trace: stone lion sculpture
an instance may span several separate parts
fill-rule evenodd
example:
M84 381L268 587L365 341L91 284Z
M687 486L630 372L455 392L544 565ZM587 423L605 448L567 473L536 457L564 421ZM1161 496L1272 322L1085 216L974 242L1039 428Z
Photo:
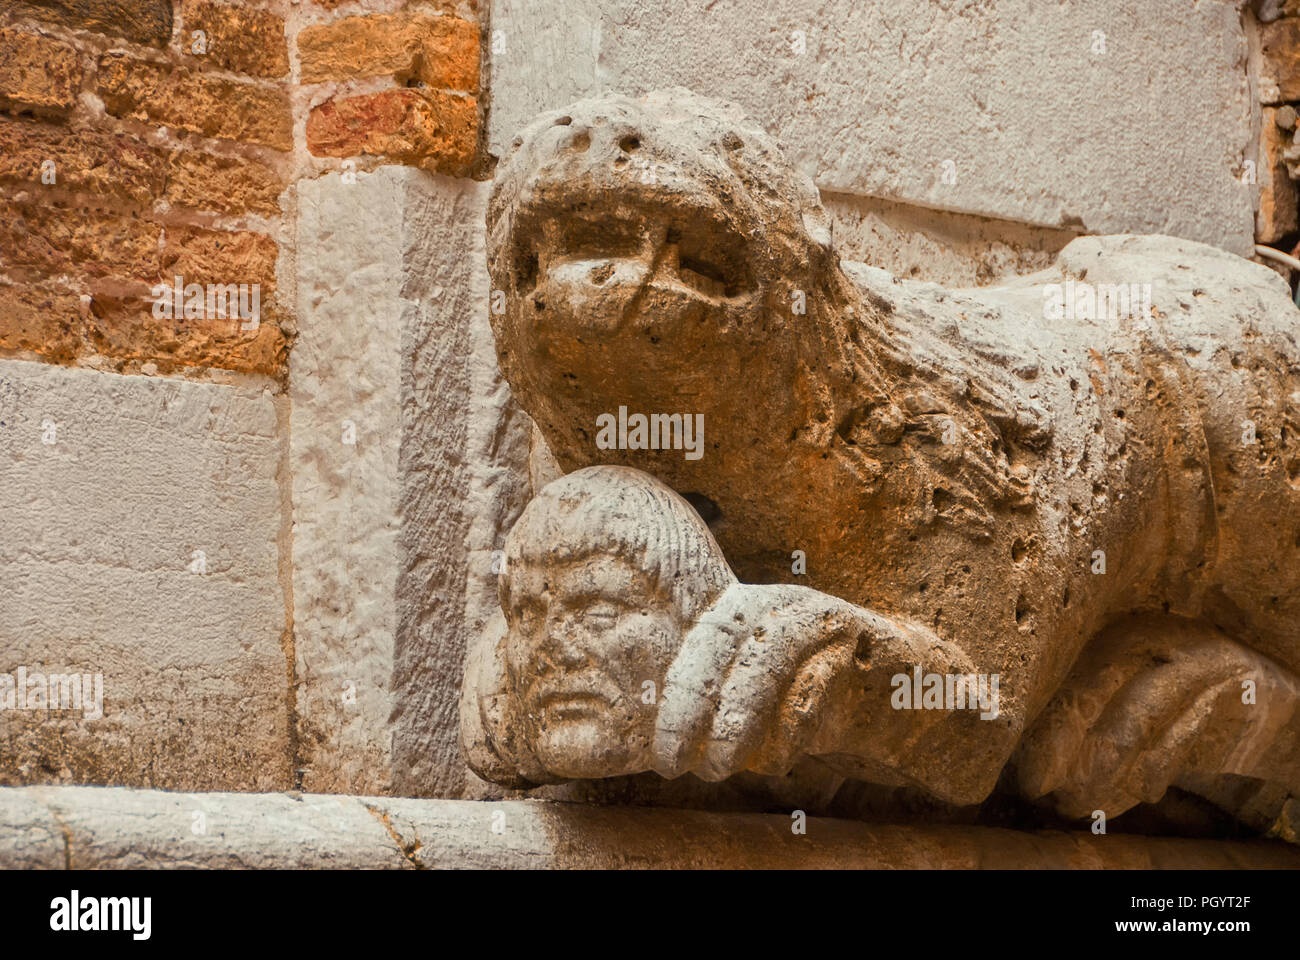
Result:
M543 489L510 533L500 591L504 618L471 654L462 703L462 739L472 767L489 779L516 786L647 771L717 780L742 771L779 775L807 755L865 782L913 786L951 804L979 803L1006 773L1019 791L1075 818L1159 799L1171 783L1219 799L1235 777L1300 791L1300 352L1297 313L1284 280L1268 269L1205 245L1166 237L1085 237L1068 244L1048 271L979 290L951 290L838 259L817 190L736 107L679 90L587 100L536 118L500 165L488 216L490 273L506 307L492 318L501 369L566 475Z

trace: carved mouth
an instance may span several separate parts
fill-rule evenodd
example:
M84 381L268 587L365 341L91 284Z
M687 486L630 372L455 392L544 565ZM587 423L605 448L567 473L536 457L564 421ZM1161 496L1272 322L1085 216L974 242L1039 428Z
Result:
M552 719L562 721L566 720L589 719L603 715L610 706L604 697L588 693L566 693L551 695L543 698L539 703L539 709Z
M541 679L534 688L531 699L537 710L554 719L568 719L587 718L603 714L613 707L618 694L614 691L593 689L610 685L605 681L591 679L591 675L587 673L586 678L567 676L561 678Z
M678 292L693 301L720 303L747 295L754 286L748 260L749 241L714 198L682 194L645 196L620 194L603 210L587 199L565 201L554 197L528 206L517 221L512 266L519 295L532 300L536 310L563 309L566 301L615 300L623 293L630 296L648 285Z

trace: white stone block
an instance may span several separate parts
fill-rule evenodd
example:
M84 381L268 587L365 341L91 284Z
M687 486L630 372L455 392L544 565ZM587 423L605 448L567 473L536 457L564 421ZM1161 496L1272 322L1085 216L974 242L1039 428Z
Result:
M512 468L512 445L499 422L511 415L508 391L500 381L486 321L488 298L483 218L489 185L388 165L348 183L336 174L299 185L299 336L290 360L294 526L294 587L300 745L306 789L325 791L455 796L463 791L467 772L459 750L457 709L466 641L466 591L472 549L489 552L498 527L496 500L510 485L511 469L526 476L526 449ZM480 528L474 549L467 540L473 524Z
M96 372L14 360L0 362L0 673L55 674L102 675L102 719L83 695L82 710L0 710L0 782L78 782L197 788L273 789L291 783L283 592L279 577L280 498L275 479L281 452L276 400L268 387L238 386Z

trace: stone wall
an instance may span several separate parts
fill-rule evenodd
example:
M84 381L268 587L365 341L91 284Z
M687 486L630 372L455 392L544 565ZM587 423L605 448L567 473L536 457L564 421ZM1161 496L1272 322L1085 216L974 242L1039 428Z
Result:
M1171 232L1249 256L1256 241L1291 250L1300 237L1292 182L1300 13L1287 5L1267 24L1238 2L1168 0L1140 10L1116 0L1049 13L1030 0L948 4L800 0L772 10L739 0L681 6L654 0L259 0L229 5L208 0L16 0L0 9L0 247L0 584L0 671L103 673L104 719L54 712L0 712L0 782L120 784L190 790L306 789L318 792L454 797L493 794L466 771L457 746L456 709L464 652L495 611L494 553L529 495L547 460L495 368L482 225L493 166L528 116L588 94L681 85L741 102L818 182L844 254L916 278L979 286L1044 267L1071 238L1083 232ZM258 285L258 319L155 314L156 287L171 289L180 284ZM602 797L709 803L685 786L592 787Z
M1032 251L1057 249L1078 233L1163 233L1208 242L1250 257L1253 242L1295 241L1295 198L1280 155L1292 138L1273 124L1273 106L1295 100L1295 14L1263 26L1241 2L1128 4L1119 0L1049 9L1029 0L946 4L799 0L768 11L738 0L683 7L660 0L499 0L493 5L492 106L487 139L500 156L525 118L604 90L635 94L673 85L736 101L781 140L790 158L815 179L850 241L849 253L894 272L944 282L988 281L1033 265ZM944 233L965 233L979 220L991 239L1019 253L993 262L941 241ZM876 224L863 231L861 200L870 198ZM929 240L923 264L908 239ZM997 235L1011 225L1029 225L1034 233ZM1196 133L1185 134L1193 112Z
M396 790L387 762L398 632L436 639L411 616L434 595L447 607L438 623L460 624L467 522L438 501L468 484L461 405L432 410L467 391L466 326L485 298L470 249L483 224L479 18L474 1L399 3L30 0L0 8L0 348L0 476L4 477L0 674L103 676L103 717L45 709L0 712L0 783L77 782L213 789L283 789L305 779L327 790ZM438 737L441 770L413 790L455 789L451 724ZM222 308L227 284L245 285L247 316ZM454 706L461 639L454 639L446 671ZM421 599L397 611L398 588ZM156 305L180 292L175 312Z

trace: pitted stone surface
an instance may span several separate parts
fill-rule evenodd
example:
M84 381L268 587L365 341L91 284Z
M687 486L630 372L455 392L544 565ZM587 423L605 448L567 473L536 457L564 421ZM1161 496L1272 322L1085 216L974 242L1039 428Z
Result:
M1276 274L1215 247L1169 237L1083 237L1068 244L1048 269L982 290L952 290L839 259L815 188L740 109L675 88L636 99L615 95L542 113L515 140L498 174L489 214L489 264L506 309L492 318L502 370L567 476L546 487L511 532L500 598L506 621L471 657L461 724L467 750L478 773L510 786L654 771L717 780L745 771L780 777L808 754L852 779L921 789L949 804L981 803L1012 761L1020 790L1075 818L1100 808L1112 817L1179 784L1204 791L1204 777L1248 777L1300 791L1299 570L1296 564L1300 344L1289 290ZM898 703L889 688L916 670L919 684L958 676L1001 681L995 709L946 702ZM648 681L664 699L641 698Z
M348 181L336 173L300 185L298 338L291 360L295 623L303 785L310 790L460 796L468 775L458 748L457 704L468 630L483 621L481 593L495 589L491 552L518 510L526 450L514 436L526 425L499 376L485 316L489 300L482 229L488 186L390 165Z
M304 785L308 790L383 792L391 788L391 728L399 532L400 365L403 320L415 310L399 296L402 263L400 199L412 173L386 166L372 174L358 173L354 184L335 174L299 185L298 263L299 335L290 359L291 446L294 522L294 622L299 740Z

